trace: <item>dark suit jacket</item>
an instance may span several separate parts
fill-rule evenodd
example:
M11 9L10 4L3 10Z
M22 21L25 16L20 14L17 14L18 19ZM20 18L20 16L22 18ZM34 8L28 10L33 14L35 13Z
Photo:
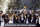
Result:
M13 22L16 23L16 17L14 15L13 20Z
M30 23L36 23L36 17L34 17L33 21Z
M28 17L28 23L31 23L31 19L32 18Z
M4 18L5 23L9 22L9 18L7 14ZM7 16L7 20L5 19Z
M31 23L31 13L30 16L28 18L28 23Z
M39 20L36 25L36 27L40 27Z

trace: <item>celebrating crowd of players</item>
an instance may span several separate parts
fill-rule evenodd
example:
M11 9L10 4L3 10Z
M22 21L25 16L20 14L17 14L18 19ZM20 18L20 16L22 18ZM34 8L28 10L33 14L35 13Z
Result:
M11 20L12 23L12 20L14 24L15 23L25 24L29 23L30 24L35 24L39 22L39 18L40 14L39 16L39 11L30 11L24 10L26 11L22 10L21 12L19 11L13 11L15 12L11 11L12 12L8 11L7 12L7 13L2 15L2 17L4 20L4 22L8 24Z

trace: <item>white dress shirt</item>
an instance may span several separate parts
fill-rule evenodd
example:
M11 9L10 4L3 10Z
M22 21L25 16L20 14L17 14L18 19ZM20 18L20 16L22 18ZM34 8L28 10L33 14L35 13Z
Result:
M31 23L33 20L34 19L31 19Z
M9 23L13 23L13 17L9 22Z
M1 21L1 27L4 27L4 18L2 23Z
M23 19L23 14L21 14L22 19L21 17L22 21Z
M38 19L36 19L36 24L38 21Z
M28 23L28 17L26 20L26 23Z

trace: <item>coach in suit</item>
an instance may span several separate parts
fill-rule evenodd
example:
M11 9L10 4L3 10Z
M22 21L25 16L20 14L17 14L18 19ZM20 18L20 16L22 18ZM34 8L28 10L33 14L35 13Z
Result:
M36 17L32 16L31 17L31 22L32 24L36 23Z
M31 14L29 12L27 15L26 23L31 23Z
M39 19L37 15L36 17L36 27L38 27L39 26L40 27L39 22Z

